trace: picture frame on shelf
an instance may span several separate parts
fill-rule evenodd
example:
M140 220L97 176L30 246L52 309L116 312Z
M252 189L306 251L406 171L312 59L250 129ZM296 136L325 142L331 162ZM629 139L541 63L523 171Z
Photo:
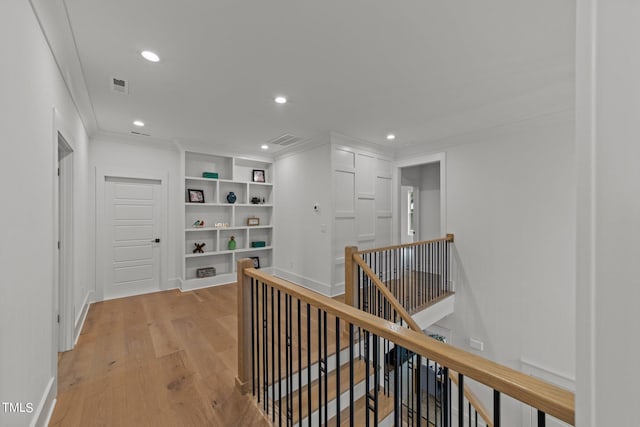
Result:
M257 169L253 169L253 182L265 183L266 179L265 170Z
M259 226L260 224L260 218L256 217L250 217L248 218L247 219L247 226Z
M260 260L258 256L253 256L255 257L248 257L253 260L253 267L256 269L260 269Z
M188 202L193 203L205 203L204 191L199 189L189 189L187 190L188 196Z

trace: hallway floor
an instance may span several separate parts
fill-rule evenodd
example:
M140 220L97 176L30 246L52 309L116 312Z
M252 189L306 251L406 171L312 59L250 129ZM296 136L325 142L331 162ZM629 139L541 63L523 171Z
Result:
M241 395L235 385L236 367L236 288L234 284L183 293L174 290L96 303L91 306L81 336L75 349L65 353L59 359L58 399L51 421L50 426L261 426L269 425L247 395Z

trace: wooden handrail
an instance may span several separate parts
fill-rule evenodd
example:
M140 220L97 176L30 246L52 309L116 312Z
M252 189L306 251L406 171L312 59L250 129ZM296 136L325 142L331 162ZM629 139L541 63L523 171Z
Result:
M460 373L498 391L572 425L575 423L574 394L561 388L476 355L427 337L421 332L411 330L289 282L269 275L253 268L243 267L248 264L243 263L238 265L239 287L244 287L248 277L252 277L332 315L390 341L412 352L425 356L441 365ZM239 361L239 384L246 382L250 377L245 367L241 366ZM238 302L239 308L244 307L242 303ZM242 345L239 335L239 347ZM244 354L240 349L239 354Z
M401 248L405 248L415 246L447 241L454 242L454 234L447 234L446 237L416 242L403 244L384 247L370 249L366 250L358 251L355 253L360 254L365 254L393 250Z

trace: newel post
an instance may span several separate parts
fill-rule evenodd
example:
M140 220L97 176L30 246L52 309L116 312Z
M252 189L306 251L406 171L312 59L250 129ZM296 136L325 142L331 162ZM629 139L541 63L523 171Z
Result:
M353 260L353 254L358 252L358 248L355 246L346 246L345 249L345 304L353 307L357 306L356 296L357 294L356 286L357 282L357 269Z
M246 268L252 268L254 265L251 259L246 258L238 260L237 265L237 324L238 364L238 374L236 378L236 385L242 394L248 392L250 388L251 375L251 309L251 278L243 273Z

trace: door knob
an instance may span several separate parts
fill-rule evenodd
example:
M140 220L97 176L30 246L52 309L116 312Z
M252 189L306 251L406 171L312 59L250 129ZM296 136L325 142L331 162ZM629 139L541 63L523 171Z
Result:
M160 238L155 238L155 239L150 242L154 243L160 243Z

